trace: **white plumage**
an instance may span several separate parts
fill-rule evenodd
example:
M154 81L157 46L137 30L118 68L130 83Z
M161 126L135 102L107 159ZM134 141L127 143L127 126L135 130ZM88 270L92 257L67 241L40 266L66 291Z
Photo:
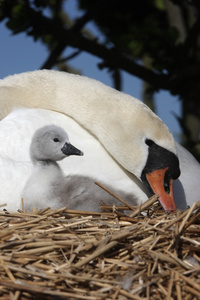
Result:
M140 101L128 95L121 93L94 80L88 78L55 71L43 70L11 76L0 81L0 114L3 119L0 124L0 162L1 166L0 181L2 185L0 191L0 202L8 202L8 208L17 209L20 204L20 194L27 179L30 175L31 165L28 151L31 139L36 129L45 125L54 124L61 126L68 132L72 142L85 153L84 157L70 157L60 163L65 175L71 174L91 176L98 180L106 182L112 188L116 187L128 193L133 193L143 203L149 194L140 179L141 173L147 161L148 153L148 147L145 143L145 139L152 140L165 149L176 155L177 151L173 137L163 122ZM175 201L185 208L186 206L184 196L189 206L193 202L199 200L200 188L198 182L200 171L199 164L187 151L178 145L178 151L182 172L181 176L174 183L174 189ZM29 107L29 109L21 107Z

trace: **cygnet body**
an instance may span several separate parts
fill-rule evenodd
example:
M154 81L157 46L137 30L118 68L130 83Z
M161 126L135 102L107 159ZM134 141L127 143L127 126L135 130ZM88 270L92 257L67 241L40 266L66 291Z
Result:
M83 155L83 152L71 145L67 133L60 127L53 125L49 125L38 129L33 136L30 148L30 155L33 165L33 171L24 188L22 194L24 201L26 211L30 211L34 208L38 209L42 209L49 206L53 209L56 209L65 206L70 209L93 211L101 211L99 204L100 204L101 200L107 204L120 204L119 201L96 185L95 184L93 178L75 175L65 177L57 161L59 161L70 155ZM132 194L127 195L124 193L115 190L116 194L118 192L121 197L126 196L126 200L133 205L137 204L136 198Z

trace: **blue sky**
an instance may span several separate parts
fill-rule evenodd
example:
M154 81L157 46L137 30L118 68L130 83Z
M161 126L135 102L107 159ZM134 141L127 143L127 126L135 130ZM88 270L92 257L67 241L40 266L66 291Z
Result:
M45 46L38 42L34 42L31 37L26 37L26 35L22 33L14 36L6 27L5 22L0 24L1 39L0 56L0 78L17 73L39 69L48 56L48 53ZM181 108L180 103L177 97L172 97L167 91L161 91L155 94L155 100L156 112L161 119L162 119L172 132L176 140L179 140L181 132L179 125L173 114L173 112L180 116L181 114ZM83 75L99 80L108 85L112 86L112 81L109 74L106 69L102 71L98 69L97 64L101 62L101 60L84 52L74 59L70 61L70 65L80 70ZM122 85L123 91L137 98L141 99L142 83L138 78L131 76L127 72L122 72L123 86ZM72 18L82 15L76 11L76 0L68 0L66 3L66 8ZM93 23L90 23L86 26L95 34L100 35ZM68 47L65 53L66 56L71 54L75 49Z

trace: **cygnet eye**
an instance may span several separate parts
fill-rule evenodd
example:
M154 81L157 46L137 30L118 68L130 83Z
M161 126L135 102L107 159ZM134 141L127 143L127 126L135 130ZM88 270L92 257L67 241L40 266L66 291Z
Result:
M52 139L55 141L53 142L59 142L59 139L57 138Z

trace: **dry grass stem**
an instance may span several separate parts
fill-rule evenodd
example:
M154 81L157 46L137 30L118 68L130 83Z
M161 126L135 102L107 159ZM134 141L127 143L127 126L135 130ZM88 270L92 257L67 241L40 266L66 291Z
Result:
M153 196L145 202L138 207L134 212L130 213L129 217L135 217L139 214L144 210L148 208L148 207L152 207L152 206L158 199L158 197L159 196L155 195Z
M107 192L122 203L131 210L132 210L135 208L132 206L124 200L119 197L115 194L109 190L101 184L97 182L94 183L96 184Z

